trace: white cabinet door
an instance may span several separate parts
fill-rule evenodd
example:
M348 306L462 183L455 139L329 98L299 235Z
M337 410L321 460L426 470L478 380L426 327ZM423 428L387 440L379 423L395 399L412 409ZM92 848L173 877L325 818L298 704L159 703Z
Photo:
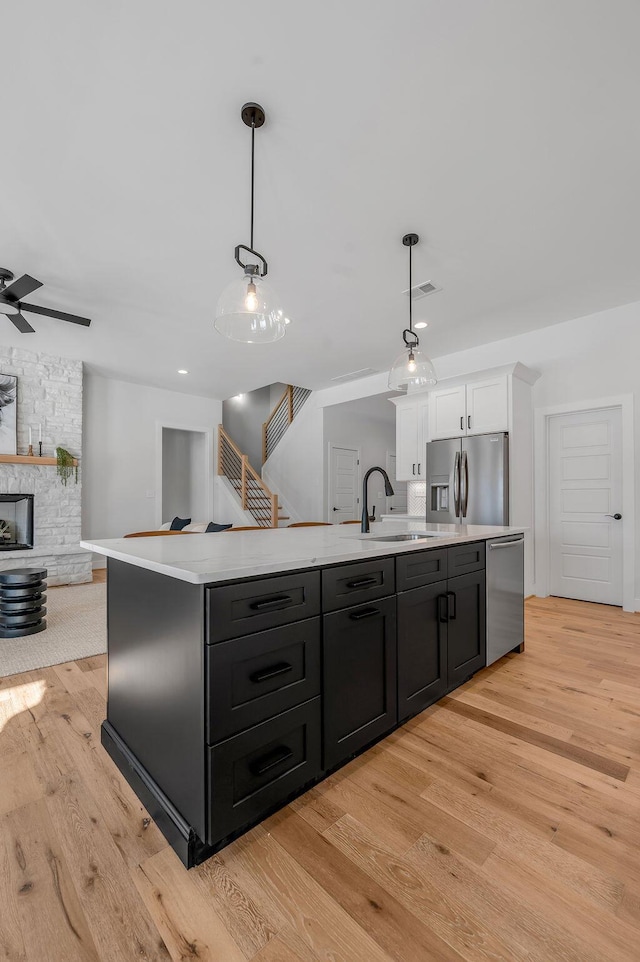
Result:
M417 404L417 445L416 452L417 462L416 473L420 480L424 480L426 469L426 444L430 440L429 409L430 407L428 399L424 399Z
M408 403L398 404L396 408L396 479L402 481L415 480L417 476L417 445L418 423L418 405L416 401Z
M466 423L465 384L456 387L446 388L430 392L429 415L429 436L431 440L461 436L466 434Z
M508 430L508 389L506 375L490 379L468 383L466 387L466 421L465 426L467 434L477 434Z

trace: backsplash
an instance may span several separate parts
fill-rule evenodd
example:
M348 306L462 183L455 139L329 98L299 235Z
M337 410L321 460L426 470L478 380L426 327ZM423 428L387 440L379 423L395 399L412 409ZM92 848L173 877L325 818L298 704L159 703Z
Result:
M407 484L407 513L426 517L426 484L424 481L418 482L409 481Z

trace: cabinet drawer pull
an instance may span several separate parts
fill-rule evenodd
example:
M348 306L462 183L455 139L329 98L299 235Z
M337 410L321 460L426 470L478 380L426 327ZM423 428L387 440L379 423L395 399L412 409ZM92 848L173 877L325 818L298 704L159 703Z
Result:
M380 614L380 610L376 608L368 608L363 611L350 613L349 618L352 620L359 620L370 617L375 616Z
M369 577L349 582L348 581L346 587L350 589L356 589L373 586L378 583L376 578Z
M454 592L447 592L446 595L448 602L448 620L455 620L456 618L457 605L456 602L456 596Z
M282 605L286 603L291 603L293 599L287 595L280 595L267 600L254 602L249 605L252 610L259 611Z
M448 620L448 614L447 597L444 593L438 596L438 619L440 623L446 623Z
M293 756L293 751L286 746L282 745L260 758L251 763L249 767L252 774L259 776L264 774L282 762L289 759Z
M254 672L249 676L251 681L256 684L273 678L292 671L293 667L291 664L285 662L281 662Z

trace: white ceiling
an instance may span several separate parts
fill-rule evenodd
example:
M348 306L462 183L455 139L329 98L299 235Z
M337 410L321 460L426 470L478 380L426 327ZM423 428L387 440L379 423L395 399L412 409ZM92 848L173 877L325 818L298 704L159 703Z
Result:
M47 285L32 300L93 317L90 330L33 315L36 335L20 335L1 317L0 342L82 358L96 372L220 399L276 380L320 388L337 375L360 368L386 369L399 352L406 319L407 255L400 236L410 229L422 235L414 254L414 281L435 280L444 290L416 304L416 317L430 320L422 344L432 357L640 298L640 127L638 123L640 4L635 0L327 0L314 4L300 0L181 0L25 0L3 5L1 75L4 132L0 157L0 266L32 274ZM293 322L285 339L272 345L236 345L217 335L212 324L218 293L235 276L234 246L248 241L249 132L238 116L246 100L257 100L267 109L267 125L257 133L256 244L270 260L270 278Z

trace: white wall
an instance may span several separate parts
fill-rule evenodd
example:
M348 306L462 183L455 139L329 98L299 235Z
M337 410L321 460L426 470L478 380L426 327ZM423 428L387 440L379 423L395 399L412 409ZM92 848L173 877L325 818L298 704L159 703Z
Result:
M268 386L225 400L222 405L222 422L225 430L242 452L246 454L252 467L259 473L262 466L262 427L272 410L270 386Z
M160 445L162 425L185 430L208 431L213 452L214 431L221 419L221 401L197 397L102 377L86 373L84 396L84 451L83 464L84 490L82 520L82 536L90 540L118 537L133 531L157 528L162 506L155 501L159 494L161 459ZM214 503L214 518L198 520L217 520Z

